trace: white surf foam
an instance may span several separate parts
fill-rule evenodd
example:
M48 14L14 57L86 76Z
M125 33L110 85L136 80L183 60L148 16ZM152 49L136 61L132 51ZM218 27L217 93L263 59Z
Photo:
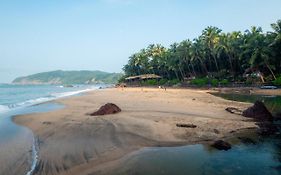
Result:
M89 88L80 90L65 92L57 93L53 93L49 95L44 97L40 97L35 99L31 99L23 102L15 103L17 104L12 104L8 106L0 105L0 113L3 113L13 109L16 109L30 106L46 102L61 98L75 95L87 92L98 89L98 87L93 87Z
M76 95L82 93L88 92L94 90L95 90L98 88L96 87L92 88L90 88L82 90L73 91L60 93L54 93L50 96L53 96L55 99L69 96Z
M32 175L35 170L36 167L38 162L38 153L36 147L37 149L36 145L37 145L36 139L33 137L32 153L32 160L30 170L25 174L28 175Z
M9 107L4 105L0 105L0 113L3 113L8 111L9 109Z

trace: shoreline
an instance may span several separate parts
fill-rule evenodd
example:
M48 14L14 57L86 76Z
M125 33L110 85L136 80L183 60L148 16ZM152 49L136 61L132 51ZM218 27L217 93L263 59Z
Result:
M281 88L275 89L263 89L256 87L250 87L252 86L246 87L240 87L236 86L232 87L194 87L188 86L184 87L178 86L180 87L173 87L167 86L166 89L177 89L186 90L184 89L191 90L199 90L212 92L225 93L234 93L245 94L262 95L277 96L281 96ZM159 86L129 86L125 88L138 88L155 89L159 89ZM119 88L123 88L121 87L116 87Z
M229 101L208 94L206 90L182 89L168 89L166 90L154 88L127 88L121 89L115 88L111 88L98 91L92 91L82 95L68 98L55 100L54 102L64 104L65 108L58 110L40 114L33 114L21 116L17 116L13 118L14 122L30 128L39 140L38 163L34 174L84 174L95 173L102 174L104 169L115 161L131 153L144 147L177 146L200 143L227 137L231 132L241 129L254 128L257 126L251 121L246 121L243 117L228 113L224 110L227 105L244 109L251 104ZM85 114L94 111L106 102L112 102L121 107L122 112L117 114L104 116L92 117ZM192 123L198 126L196 129L187 128L181 128L175 127L176 123ZM216 134L214 131L217 127L220 133Z

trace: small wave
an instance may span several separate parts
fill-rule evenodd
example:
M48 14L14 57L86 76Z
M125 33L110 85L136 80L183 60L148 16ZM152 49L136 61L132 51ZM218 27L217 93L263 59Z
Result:
M31 99L23 102L15 103L17 104L12 104L8 106L0 105L0 113L3 113L8 111L12 109L16 109L30 106L46 102L61 98L75 95L98 89L97 87L93 87L91 88L80 90L73 91L58 93L54 93L50 95L44 97L40 97L35 99Z
M0 105L0 113L7 112L10 108L8 106Z
M15 108L29 106L42 103L45 102L55 99L56 98L49 96L51 97L42 97L35 99L28 100L23 102L21 102L14 104L9 105L9 107L10 109Z
M97 89L96 87L94 88L85 89L83 90L74 91L59 93L54 93L50 96L53 96L55 99L65 97L74 95L78 94L83 93Z

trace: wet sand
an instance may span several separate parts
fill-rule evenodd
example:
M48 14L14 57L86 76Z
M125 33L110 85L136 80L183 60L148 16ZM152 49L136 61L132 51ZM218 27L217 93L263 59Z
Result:
M216 139L229 137L235 131L243 129L257 127L251 120L247 120L241 116L226 112L225 108L230 106L245 109L252 104L228 101L211 95L204 90L178 89L168 89L165 92L163 89L143 88L127 88L123 89L111 88L113 89L96 90L80 96L62 99L54 101L65 105L66 108L50 112L20 116L15 117L14 121L19 124L29 127L34 133L38 139L39 161L35 174L39 175L60 174L74 175L103 174L114 174L114 168L118 167L117 165L136 151L144 147L165 146L177 146L198 143L208 142ZM94 117L86 114L96 111L102 105L109 102L114 103L120 107L123 111L118 114ZM177 123L193 124L198 126L195 128L183 128L175 126Z
M31 156L31 152L30 148L32 144L32 133L25 130L22 130L20 134L19 135L12 138L6 143L5 141L0 142L0 174L3 175L23 175L30 170Z

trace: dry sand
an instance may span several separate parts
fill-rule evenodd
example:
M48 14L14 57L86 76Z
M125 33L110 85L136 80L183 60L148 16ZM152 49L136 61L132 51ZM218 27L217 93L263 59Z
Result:
M140 149L144 147L161 146L174 146L205 142L229 136L231 132L247 128L257 127L254 122L247 120L241 116L226 112L225 108L231 106L243 109L247 108L250 104L229 101L213 96L202 90L176 89L168 89L165 92L163 89L143 88L135 88L96 90L81 96L62 99L55 101L67 106L63 109L46 113L34 114L14 117L15 122L28 127L32 130L39 140L39 162L35 174L45 175L53 174L68 175L77 174L81 175L92 174L109 174L111 167L129 156L132 152ZM97 116L90 116L86 113L94 112L102 105L109 102L116 103L123 111L115 115ZM175 125L178 123L193 124L198 126L195 128L180 128Z

